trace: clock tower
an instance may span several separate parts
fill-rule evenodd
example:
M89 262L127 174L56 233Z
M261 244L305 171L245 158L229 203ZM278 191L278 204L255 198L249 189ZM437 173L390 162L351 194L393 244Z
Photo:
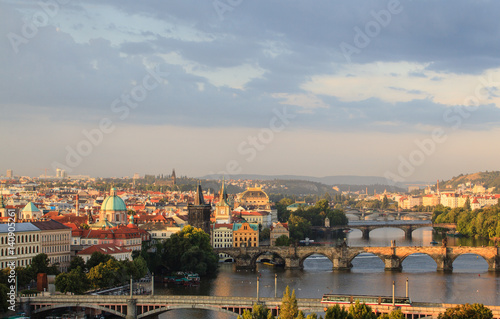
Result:
M225 181L223 178L221 189L219 195L219 200L215 208L215 215L216 223L225 223L229 224L232 223L231 213L232 211L231 207L228 203L227 199L228 197L226 191L225 185Z

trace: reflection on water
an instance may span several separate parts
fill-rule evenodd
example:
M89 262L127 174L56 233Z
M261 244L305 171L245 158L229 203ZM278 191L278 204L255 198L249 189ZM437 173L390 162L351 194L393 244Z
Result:
M353 260L351 271L332 271L332 263L325 257L318 255L311 256L304 263L304 270L285 270L259 264L256 271L236 271L232 264L222 264L217 278L210 280L204 279L199 287L155 287L157 294L215 295L222 296L256 296L256 278L260 275L260 297L274 297L274 275L278 274L278 295L281 296L287 285L294 289L298 298L319 298L325 293L377 295L392 295L392 281L396 281L396 295L405 295L407 277L410 285L410 296L413 300L424 302L471 303L475 302L491 305L500 305L500 276L494 273L488 272L488 265L484 259L475 255L463 255L455 260L453 273L436 272L436 264L432 258L424 254L412 254L403 261L403 270L399 272L385 272L382 260L372 254L361 254ZM347 239L350 246L360 246L364 245L379 246L390 245L390 240L397 239L397 245L420 245L429 246L433 238L440 243L440 238L433 235L430 229L415 229L412 241L405 240L403 231L396 229L372 230L369 241L361 240L361 233L350 232ZM235 316L205 310L176 310L161 315L160 318L203 318L218 319L235 318ZM459 241L464 238L449 238L448 242ZM480 241L475 245L483 245Z

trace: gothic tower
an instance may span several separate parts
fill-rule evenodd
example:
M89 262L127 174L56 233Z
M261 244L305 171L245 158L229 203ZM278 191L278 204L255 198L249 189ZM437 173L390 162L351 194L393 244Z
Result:
M195 197L194 204L188 204L188 224L194 227L199 228L206 232L208 234L210 234L210 226L211 204L205 204L202 189L200 184L198 184L197 191Z

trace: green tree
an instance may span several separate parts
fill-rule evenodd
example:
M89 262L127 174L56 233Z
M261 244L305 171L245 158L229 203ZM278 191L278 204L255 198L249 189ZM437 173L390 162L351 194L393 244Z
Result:
M37 276L38 273L45 273L49 275L57 275L59 272L56 265L49 266L50 262L50 260L47 255L48 254L42 253L40 253L33 257L30 265L27 267L34 276Z
M391 311L389 314L383 314L378 317L380 319L405 319L405 315L402 313L400 309L399 309Z
M0 313L4 313L7 312L9 306L8 299L6 299L10 296L8 296L9 290L8 286L3 283L0 283Z
M121 279L121 268L119 262L113 258L105 262L99 264L91 269L87 275L88 280L93 288L104 288L113 286L120 283Z
M163 252L161 258L166 268L172 271L193 271L201 275L215 274L218 266L218 256L215 254L211 245L209 235L202 230L188 225L165 241L160 252Z
M148 268L146 260L141 256L139 256L132 261L137 269L139 278L141 278L145 276L148 272Z
M86 267L85 266L85 262L82 257L78 256L76 256L70 260L69 270L77 269L79 266L83 271Z
M290 244L290 239L289 237L285 235L281 235L281 236L277 238L275 242L275 246L289 246Z
M337 304L333 306L328 308L325 314L325 319L352 319L352 315L343 307L342 308Z
M453 308L449 308L443 313L439 314L438 318L441 319L489 319L493 318L493 314L491 310L482 304L475 303L473 304L466 304L457 306Z
M295 293L294 289L290 294L290 290L289 286L287 286L284 294L282 300L280 308L279 319L295 319L299 313L299 311Z
M465 202L463 207L466 211L470 211L471 210L471 206L470 199L471 198L467 197L466 202Z
M309 236L311 229L311 223L303 217L297 216L295 214L291 214L288 223L291 238L298 240L304 239L305 237Z
M388 199L386 195L384 195L383 200L381 206L382 209L387 209L389 207L389 203Z
M356 300L355 304L350 306L349 311L349 312L352 316L353 319L376 319L377 317L372 311L371 307L365 304L360 304L358 300Z
M106 263L108 261L112 258L114 258L112 256L104 254L100 252L95 252L93 253L92 253L86 264L86 268L89 270L102 263Z
M259 233L259 241L262 241L270 238L270 229L266 227L267 228L263 228Z
M266 307L260 304L254 304L252 308L252 311L246 310L244 310L243 314L238 316L237 318L240 319L263 319L274 318L272 315L271 311Z
M70 292L77 294L82 294L88 289L90 285L89 281L87 277L84 273L81 267L77 267L76 269L72 269L69 273L62 273L56 276L55 285L57 290L63 293Z
M276 202L276 207L278 215L278 220L281 222L287 222L291 213L287 209L288 206L294 203L294 200L289 198L282 198L277 204Z

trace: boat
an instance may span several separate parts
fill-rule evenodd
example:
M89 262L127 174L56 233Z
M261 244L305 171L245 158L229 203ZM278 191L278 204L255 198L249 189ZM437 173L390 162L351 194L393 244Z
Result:
M451 233L446 233L447 236L454 237L463 237L464 235L456 231Z
M164 282L187 286L191 285L195 285L200 283L200 278L198 274L196 273L190 273L178 272L174 274L167 276L164 277Z
M272 261L266 261L262 263L265 265L275 267L282 267L286 264L283 263L280 263Z
M432 245L436 245L439 243L437 241L433 240L429 243Z

